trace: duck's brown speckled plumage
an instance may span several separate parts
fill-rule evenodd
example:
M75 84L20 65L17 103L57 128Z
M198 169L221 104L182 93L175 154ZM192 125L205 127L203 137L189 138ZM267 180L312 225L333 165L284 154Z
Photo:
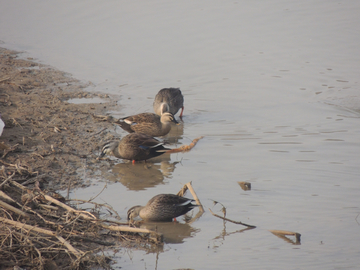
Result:
M123 138L119 141L112 141L108 142L103 145L102 150L100 157L102 157L107 154L111 154L118 158L136 161L146 160L160 155L166 152L166 150L171 150L164 147L162 143L154 138L145 134L137 133L130 133Z
M116 122L126 131L130 133L134 132L146 134L153 137L164 136L170 132L171 128L171 122L178 124L173 114L166 112L160 116L153 113L143 113L122 118Z
M132 220L133 219L138 216L144 220L149 221L171 221L172 219L185 214L192 209L198 205L191 204L194 200L172 194L159 194L149 200L146 206L140 206L138 205L133 207L128 210L128 219Z

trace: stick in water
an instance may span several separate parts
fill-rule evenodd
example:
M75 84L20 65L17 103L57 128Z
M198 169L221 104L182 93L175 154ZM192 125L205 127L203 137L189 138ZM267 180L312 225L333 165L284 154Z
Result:
M224 217L222 217L214 213L213 212L209 207L209 210L214 216L224 220L227 221L237 224L245 226L251 228L256 228L256 226L243 223L239 221L234 221Z

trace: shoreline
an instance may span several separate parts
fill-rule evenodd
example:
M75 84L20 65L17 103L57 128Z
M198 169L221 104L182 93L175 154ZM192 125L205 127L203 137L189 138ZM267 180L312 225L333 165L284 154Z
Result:
M83 180L77 173L78 168L84 167L82 157L86 157L86 165L95 163L95 152L99 151L100 143L115 138L108 130L113 126L110 122L100 121L93 116L98 115L104 115L106 111L118 109L118 104L107 95L87 92L83 90L88 86L73 78L68 74L45 65L19 58L17 52L0 48L0 108L1 118L6 124L0 139L2 150L8 153L1 159L11 164L19 162L30 169L37 176L37 180L46 185L50 185L56 189L70 189L84 185ZM77 104L68 102L69 99L78 98L94 98L94 97L103 99L105 103L85 103ZM91 174L92 169L86 172Z
M119 222L120 218L112 206L95 204L94 209L90 212L76 209L81 203L67 200L55 192L61 190L71 191L76 188L89 186L97 177L96 172L109 169L112 162L100 162L96 160L101 144L106 141L116 139L111 115L104 119L96 117L110 110L118 110L119 106L113 97L84 91L86 85L63 72L48 66L18 57L19 52L0 48L0 113L5 125L0 141L1 154L0 163L0 232L0 250L0 269L14 269L14 267L48 269L61 269L97 267L108 269L112 259L101 254L101 251L150 245L162 243L134 233L122 232L129 224ZM68 103L69 98L102 98L105 103ZM113 221L102 220L101 215L111 213Z

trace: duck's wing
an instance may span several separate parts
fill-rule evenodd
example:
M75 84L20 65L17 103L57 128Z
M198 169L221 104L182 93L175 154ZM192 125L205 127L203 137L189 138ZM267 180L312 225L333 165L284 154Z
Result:
M149 123L160 122L160 116L157 115L153 113L143 113L135 115L134 115L123 118L124 120L130 123Z
M179 206L191 205L194 200L192 199L187 198L172 194L159 194L151 199L148 203L153 203L155 202L160 204L174 206L174 207Z
M192 209L198 205L191 204L194 200L182 197L172 194L159 194L154 197L148 202L146 207L156 213L157 213L156 220L170 221L171 219L185 214Z
M120 125L124 130L130 133L133 132L142 133L150 135L156 134L156 130L160 128L161 128L160 116L157 115L152 113L142 113L135 115L129 116L119 119L116 123Z
M133 143L144 149L156 148L163 145L163 143L156 139L148 135L140 133L135 133L137 134L133 136Z

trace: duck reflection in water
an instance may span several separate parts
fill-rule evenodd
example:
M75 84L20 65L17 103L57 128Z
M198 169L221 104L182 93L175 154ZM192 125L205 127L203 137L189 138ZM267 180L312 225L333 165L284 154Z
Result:
M187 223L171 222L148 222L141 224L140 228L161 232L163 236L164 243L168 243L177 244L183 243L185 238L191 238L195 236L200 230L201 229L194 228L189 224Z
M131 164L130 162L126 163L121 163L117 164L112 167L113 176L111 180L122 183L125 186L130 190L144 190L155 186L163 183L166 178L171 178L172 174L174 171L178 162L170 162L170 154L165 154L160 162L152 163L149 162L145 163L139 163Z
M201 230L197 228L193 228L190 224L186 223L172 222L146 222L148 223L141 224L139 228L151 230L160 232L163 236L163 243L159 244L160 243L154 243L150 242L146 245L137 245L136 248L146 251L148 253L156 254L156 265L160 259L159 255L164 252L164 244L181 244L185 242L185 239L195 237L197 233L201 231Z
M176 125L172 123L172 127L169 133L165 136L163 138L164 141L169 144L178 144L183 139L184 129L184 122L178 122L180 123Z

